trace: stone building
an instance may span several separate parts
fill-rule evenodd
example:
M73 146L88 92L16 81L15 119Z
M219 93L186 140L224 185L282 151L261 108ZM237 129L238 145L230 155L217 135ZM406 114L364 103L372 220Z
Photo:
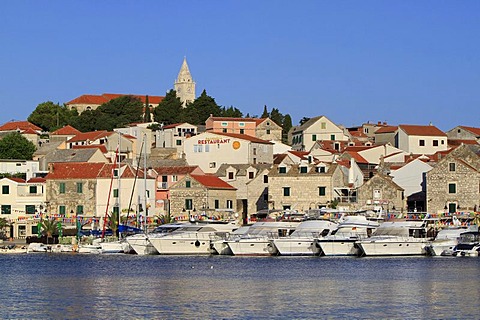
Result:
M380 207L385 211L394 210L402 211L405 209L404 190L393 181L391 177L378 173L357 189L357 209L376 209Z
M480 145L461 145L441 159L434 168L427 173L427 210L433 213L467 211L478 211L480 206Z
M237 201L237 211L242 214L244 221L251 214L261 210L268 209L268 173L271 167L269 164L223 164L218 170L216 175L223 180L237 189L236 195Z
M480 128L463 126L458 126L446 132L447 136L449 140L472 140L476 141L480 144Z
M176 80L174 84L174 90L176 91L176 95L182 103L185 108L187 104L194 102L196 96L195 92L196 88L196 83L194 82L187 63L186 57L185 56L182 65Z
M237 210L236 205L236 189L216 176L212 175L200 175L186 174L183 178L170 188L170 215L177 220L188 220L193 217L198 217L205 215L209 217L222 218L233 218Z
M309 209L328 207L336 197L335 188L343 188L346 184L346 178L343 173L338 164L322 164L318 165L314 164L303 163L298 165L274 165L268 175L269 209L294 210L303 211Z

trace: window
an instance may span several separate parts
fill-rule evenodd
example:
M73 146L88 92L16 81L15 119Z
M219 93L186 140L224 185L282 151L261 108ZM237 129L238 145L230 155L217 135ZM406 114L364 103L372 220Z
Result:
M113 171L113 175L114 177L118 177L119 173L118 169L114 169Z
M59 208L59 214L61 215L65 215L66 213L66 207L64 205L60 205Z
M229 180L233 180L234 178L234 172L228 172L228 178Z
M227 129L225 128L223 128L222 131L223 133L227 133Z
M215 168L216 166L216 162L210 162L209 165L210 168Z
M420 141L419 139L419 146L425 146L425 140L421 139Z
M182 144L182 140L176 140L176 144L177 146L181 146Z
M439 145L438 140L433 140L433 146L438 146Z
M283 187L283 196L287 196L286 197L290 196L290 187Z
M26 214L35 214L35 205L25 205L25 210Z
M78 215L83 214L83 205L77 205L76 210L76 214Z
M333 134L331 135L330 136L330 140L334 141L335 139L335 135Z
M270 129L266 129L266 133L268 136L271 132Z
M264 183L268 183L268 175L264 175L263 177L263 181Z
M248 177L249 179L253 179L254 177L254 172L248 172Z
M239 125L240 127L244 127L245 125L245 123L244 122L240 122Z
M326 188L325 186L322 186L318 187L319 192L319 196L325 196L326 194Z
M257 149L255 148L253 148L253 155L257 155Z
M456 192L456 183L449 183L448 186L448 193L451 194L455 194Z
M119 194L119 190L117 189L113 189L113 196L114 198L118 198Z
M309 168L305 166L301 166L300 169L300 173L307 173L308 169Z
M317 138L316 134L313 134L312 137L312 141L316 141L317 139Z
M11 205L1 205L1 214L11 214Z
M203 145L198 145L194 144L194 152L198 152L199 153L203 152Z
M244 129L240 129L240 134L244 134Z
M193 200L191 199L185 199L185 209L188 210L192 210L193 208Z
M32 194L37 194L37 186L30 186L29 189L29 193Z
M228 209L232 209L233 207L233 201L231 200L227 200L226 203L226 208Z
M451 172L455 172L456 170L456 164L454 163L449 163L449 171Z
M222 121L221 126L226 126L229 124L227 122L223 122Z
M287 170L286 171L286 167L279 167L279 173L284 174L285 174Z
M321 122L321 129L326 129L326 122Z
M441 140L441 144L444 145L445 143L445 141L443 140Z
M381 199L381 190L377 189L374 189L373 192L373 199Z
M210 151L209 148L210 150L210 145L206 144L208 145L205 145L205 152L209 152Z
M118 206L114 206L113 209L113 214L117 216L118 217L120 211Z
M188 179L185 183L185 187L187 188L191 188L191 181L189 180Z
M172 178L172 182L177 182L178 180L178 176L177 175L173 175Z
M325 166L320 166L315 169L317 169L317 173L325 173L326 171L326 170Z
M214 203L214 207L215 209L219 209L219 200L217 199L215 199Z
M81 182L77 182L77 193L83 193L83 183Z
M59 192L60 194L64 194L66 190L65 185L65 184L66 183L62 182L60 183L59 184Z
M3 185L2 188L2 194L9 194L9 186L7 185Z

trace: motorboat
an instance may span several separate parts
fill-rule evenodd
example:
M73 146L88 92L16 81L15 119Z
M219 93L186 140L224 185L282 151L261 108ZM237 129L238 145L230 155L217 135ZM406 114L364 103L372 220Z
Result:
M354 243L360 250L359 256L389 256L412 255L426 255L425 247L434 239L428 236L428 225L426 220L402 220L400 221L393 221L383 222L372 235L370 238L358 240Z
M320 248L315 245L315 239L329 235L332 231L337 229L338 225L337 223L326 220L306 220L299 224L290 236L284 237L276 237L270 240L271 245L273 245L278 252L279 255L300 256L305 256L318 255L320 252Z
M331 256L350 256L359 254L359 250L355 243L356 241L370 237L372 234L381 224L376 221L368 220L366 216L360 215L355 215L342 218L336 230L331 233L333 234L320 237L315 239L316 246L320 248L320 255Z
M228 245L227 241L233 241L240 238L240 237L248 232L250 225L245 225L233 231L232 233L218 234L213 235L210 241L210 251L212 254L227 255L233 255L233 253Z
M454 250L455 246L459 243L460 235L468 230L464 227L448 227L438 231L437 235L431 243L425 247L427 254L433 256L449 256L453 255Z
M103 253L103 250L100 244L82 244L78 246L78 253L87 254L99 254Z
M459 243L455 247L453 251L453 256L462 257L472 257L470 256L478 257L480 252L480 233L477 226L476 231L468 231L461 234L460 235Z
M241 255L258 256L269 256L278 254L278 250L276 248L270 241L271 239L285 237L292 234L300 223L297 221L263 221L261 222L257 222L250 226L247 232L237 239L226 241L231 250L234 255L243 256Z
M116 254L117 253L129 253L131 249L129 243L124 240L115 240L115 238L110 239L104 238L98 238L93 241L94 246L95 245L99 245L102 249L102 253Z
M50 247L42 243L30 243L27 248L27 253L45 252L50 251Z
M146 234L144 233L139 233L126 237L125 239L136 254L141 255L155 255L160 254L155 248L150 241L150 238L161 237L180 228L180 227L184 226L184 223L171 223L158 226L153 231Z
M61 244L51 245L51 252L54 253L70 253L75 252L74 247L73 245Z
M150 242L161 255L206 255L210 254L210 241L211 237L217 234L222 234L234 231L240 227L236 222L230 222L215 220L202 220L188 223L174 231L162 236L149 238Z

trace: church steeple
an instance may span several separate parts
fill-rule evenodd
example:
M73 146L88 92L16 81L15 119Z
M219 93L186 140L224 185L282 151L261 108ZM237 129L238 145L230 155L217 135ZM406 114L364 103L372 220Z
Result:
M177 78L174 84L174 90L176 91L177 97L179 97L184 107L189 103L193 102L195 99L195 83L191 75L187 62L186 58L185 56Z

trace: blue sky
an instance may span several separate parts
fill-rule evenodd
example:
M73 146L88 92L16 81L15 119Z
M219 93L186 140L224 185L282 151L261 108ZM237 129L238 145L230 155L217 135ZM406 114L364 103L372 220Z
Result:
M171 89L185 55L199 94L204 89L222 106L235 106L245 114L260 115L265 105L291 115L295 125L303 117L325 115L338 124L353 126L368 122L386 121L390 124L433 124L445 131L459 125L480 127L480 1L152 1L21 1L5 0L0 5L0 124L13 119L24 121L40 102L49 101L64 103L83 94L122 93L163 95Z

